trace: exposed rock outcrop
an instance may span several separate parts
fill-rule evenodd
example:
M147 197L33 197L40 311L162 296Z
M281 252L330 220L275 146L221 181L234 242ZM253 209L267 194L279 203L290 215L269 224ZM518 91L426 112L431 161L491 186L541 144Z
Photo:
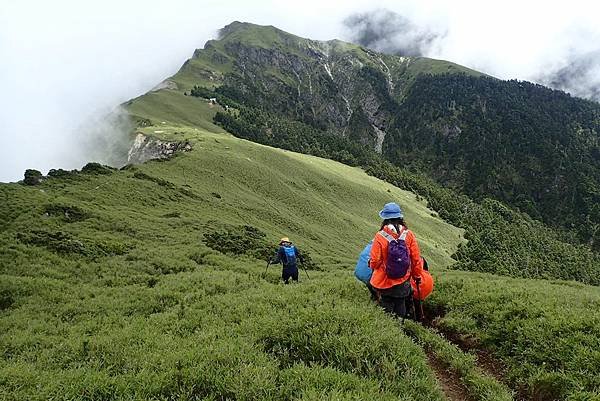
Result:
M147 136L141 133L137 133L136 137L128 153L127 162L129 164L137 164L154 159L163 159L171 157L177 152L186 152L192 150L191 142L187 141L170 142L161 140Z
M177 84L173 81L168 79L163 81L157 85L153 88L152 88L150 92L153 92L165 89L177 90L178 88Z

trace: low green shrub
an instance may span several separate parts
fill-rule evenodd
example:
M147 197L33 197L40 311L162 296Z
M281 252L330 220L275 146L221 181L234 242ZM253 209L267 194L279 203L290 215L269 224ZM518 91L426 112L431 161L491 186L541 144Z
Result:
M116 170L114 168L94 162L90 162L85 165L81 170L82 173L88 174L99 175L103 175L110 174Z
M89 218L90 214L80 208L76 206L67 205L61 204L48 204L43 207L43 213L53 217L57 217L61 218L64 222L76 222L85 220Z
M79 172L76 170L72 170L70 171L62 169L50 169L47 175L51 178L69 179L76 178Z
M246 255L260 260L267 261L272 260L278 248L273 246L266 240L266 234L258 229L254 227L246 225L241 226L228 226L224 230L211 232L204 234L204 241L207 246L224 254L235 255ZM305 250L301 250L301 254L302 258L300 262L302 268L309 270L320 270L320 267L313 260L309 252Z
M133 177L137 179L150 181L155 183L159 185L160 186L165 187L171 189L175 189L176 187L174 184L164 179L157 177L153 177L141 171L137 170L136 172L135 170Z
M18 233L17 238L20 242L32 245L41 246L51 251L65 255L79 255L90 258L119 255L125 254L128 250L129 246L120 242L108 239L95 241L82 239L77 238L68 233L60 231L53 232L41 230L33 230L28 232Z
M207 246L224 254L237 255L247 255L258 259L267 261L274 255L275 249L266 241L266 234L254 227L246 225L241 226L228 226L222 231L215 231L204 234L204 241Z

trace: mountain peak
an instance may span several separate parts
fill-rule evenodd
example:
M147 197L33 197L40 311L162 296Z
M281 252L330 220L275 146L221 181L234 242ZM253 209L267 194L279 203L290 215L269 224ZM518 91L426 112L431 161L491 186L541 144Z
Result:
M250 29L254 27L258 27L258 25L246 22L234 21L224 26L224 27L219 30L219 39L222 39L226 37L231 34L235 34L237 32L241 32Z
M264 47L271 47L277 44L282 44L289 45L293 43L297 43L307 40L270 25L259 25L246 22L235 21L219 29L219 40L225 42L234 42L243 43L255 46Z

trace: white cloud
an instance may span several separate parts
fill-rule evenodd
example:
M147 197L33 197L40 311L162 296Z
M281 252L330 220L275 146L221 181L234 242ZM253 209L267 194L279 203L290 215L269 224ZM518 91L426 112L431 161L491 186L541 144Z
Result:
M50 168L79 168L92 156L77 138L91 134L85 127L90 118L148 90L167 76L172 75L192 52L214 36L217 29L234 20L274 25L299 35L318 39L347 38L342 22L349 14L373 9L374 3L362 0L285 2L281 1L201 1L197 0L145 1L104 0L86 1L0 0L0 149L0 181L19 180L25 168L36 168L45 172ZM600 7L584 0L572 0L568 4L536 1L518 1L490 2L459 0L447 1L381 0L375 6L386 8L408 17L417 24L448 31L443 41L431 48L429 56L448 59L505 78L534 79L544 72L567 66L572 58L597 49L600 37L600 25L593 23Z

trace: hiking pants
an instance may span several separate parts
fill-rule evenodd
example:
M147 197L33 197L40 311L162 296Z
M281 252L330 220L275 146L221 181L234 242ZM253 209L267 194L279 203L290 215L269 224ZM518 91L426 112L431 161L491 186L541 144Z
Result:
M396 316L396 317L403 318L409 317L409 313L411 313L410 307L410 303L412 303L412 288L410 284L410 280L408 280L403 283L392 287L388 289L380 289L379 292L381 296L380 300L380 304L385 311Z
M293 281L299 282L298 281L298 277L299 273L298 270L297 265L293 265L289 266L284 266L282 272L282 278L286 285L287 283L288 285L290 277Z
M369 283L366 284L371 296L371 300L376 301L380 300L379 299L379 295L376 289Z

